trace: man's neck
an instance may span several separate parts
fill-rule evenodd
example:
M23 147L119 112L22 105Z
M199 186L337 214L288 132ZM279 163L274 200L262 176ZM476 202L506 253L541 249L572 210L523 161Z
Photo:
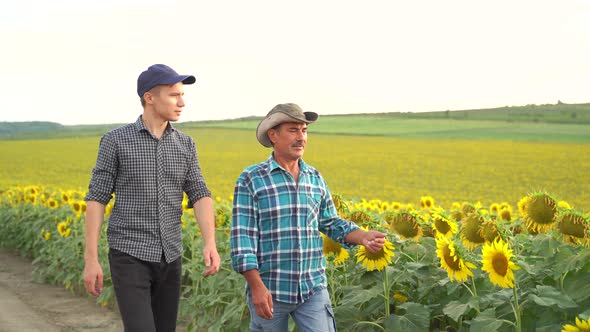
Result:
M287 159L279 157L278 158L276 154L275 153L274 158L278 165L282 167L292 175L297 182L298 179L300 167L299 164L299 159L291 160L293 159Z
M152 116L148 113L144 111L142 115L142 121L146 129L153 135L158 139L162 136L168 125L168 121L164 120L161 118Z

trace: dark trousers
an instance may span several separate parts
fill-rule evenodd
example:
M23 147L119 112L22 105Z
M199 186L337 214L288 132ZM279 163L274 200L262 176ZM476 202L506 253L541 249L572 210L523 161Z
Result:
M173 262L167 264L163 256L159 263L143 261L120 251L113 249L109 249L109 261L112 280L119 308L126 332L175 332L180 294L181 274L182 267L180 258Z

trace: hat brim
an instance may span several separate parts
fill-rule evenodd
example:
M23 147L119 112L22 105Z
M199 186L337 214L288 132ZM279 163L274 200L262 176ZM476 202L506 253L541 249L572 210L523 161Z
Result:
M171 77L167 80L165 80L160 84L165 85L170 85L175 84L181 82L184 84L193 84L197 81L196 80L195 76L191 75L179 75Z
M283 112L277 112L267 116L259 123L257 127L256 134L257 138L261 145L265 147L272 147L272 144L268 136L267 132L272 128L282 123L289 122L293 122L304 123L309 124L315 122L319 117L318 113L312 112L305 112L303 113L305 117L295 117L290 115Z
M196 77L192 75L174 75L163 79L157 80L146 86L143 91L138 91L138 95L141 97L147 92L159 85L173 85L181 82L187 85L196 83Z

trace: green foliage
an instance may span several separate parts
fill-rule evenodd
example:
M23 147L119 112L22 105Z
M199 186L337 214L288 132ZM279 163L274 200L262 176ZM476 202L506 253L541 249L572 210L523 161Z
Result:
M512 224L499 224L514 253L515 260L520 269L515 271L515 289L504 289L493 285L486 273L479 269L473 270L475 276L462 283L450 281L436 254L437 246L432 237L402 240L395 234L388 234L388 238L396 248L393 262L381 271L367 271L353 258L356 250L351 251L351 257L341 265L335 265L332 257L327 259L328 290L333 304L339 331L513 331L517 325L524 331L556 331L567 323L573 323L576 317L587 317L590 313L590 287L586 279L590 271L590 248L566 244L556 229L543 234L511 233ZM22 254L34 259L35 275L41 280L60 285L80 295L86 294L82 280L84 244L84 217L70 205L60 201L60 207L49 209L43 201L29 199L7 192L3 193L0 203L0 246L18 249ZM228 201L221 200L215 203L217 227L216 237L222 261L221 270L214 277L202 277L205 268L201 253L203 244L197 224L191 211L186 211L183 217L183 275L179 322L189 331L248 331L249 315L244 292L245 283L242 276L232 271L230 262L228 233L231 209ZM116 301L109 275L107 259L106 227L103 227L99 247L99 256L105 275L105 288L97 302L104 306L114 306ZM383 214L372 211L370 224L385 230ZM466 258L471 263L480 264L481 248L465 252ZM351 213L363 210L351 202L343 202ZM34 195L47 198L56 196L48 192L42 191ZM427 219L429 210L415 211ZM522 219L510 222L522 226ZM22 192L29 192L38 190L32 187Z
M50 132L60 131L66 129L63 125L56 123L50 122L34 121L32 122L0 122L0 136L9 136L17 134L28 134L32 133L39 132L45 133Z

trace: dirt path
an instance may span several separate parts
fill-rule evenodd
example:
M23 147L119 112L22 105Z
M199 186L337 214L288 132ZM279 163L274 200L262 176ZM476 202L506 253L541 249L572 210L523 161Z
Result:
M45 284L40 284L33 281L31 276L33 268L30 261L18 256L9 250L0 248L0 332L14 332L33 331L54 332L69 331L98 332L123 331L118 313L100 307L90 298L77 296L62 288Z

